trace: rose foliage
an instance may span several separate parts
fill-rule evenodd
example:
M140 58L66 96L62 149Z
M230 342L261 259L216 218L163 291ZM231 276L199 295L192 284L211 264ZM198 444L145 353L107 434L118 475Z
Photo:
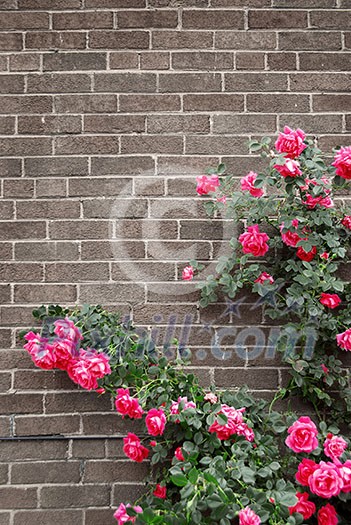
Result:
M113 396L116 411L130 422L130 431L123 439L123 451L132 462L150 462L151 472L146 482L145 493L135 502L121 502L114 515L118 525L126 523L184 525L188 524L237 525L299 525L303 524L334 525L348 523L351 482L351 456L349 442L340 435L336 427L322 422L319 426L308 416L298 417L291 413L281 414L273 410L262 400L254 399L244 388L234 393L203 389L195 376L187 371L175 344L175 360L167 358L162 351L155 348L147 335L138 335L130 324L121 322L116 314L108 312L97 306L88 306L70 311L55 305L34 311L35 317L44 323L40 332L34 329L24 335L25 347L36 366L46 369L59 368L67 371L72 380L85 389Z
M275 329L269 346L281 351L284 364L290 365L291 379L287 387L280 392L279 397L296 394L311 402L321 418L328 416L339 422L351 423L351 393L343 360L351 349L351 285L345 278L351 243L351 208L346 208L341 196L350 190L351 168L351 146L335 151L333 160L327 162L324 156L313 140L308 139L302 130L285 127L272 147L270 137L250 142L251 152L260 153L268 167L258 173L251 171L240 180L226 173L224 164L209 170L211 184L204 177L198 177L197 193L206 197L205 207L210 215L232 221L232 237L229 243L228 255L220 257L215 274L207 275L206 280L200 283L202 307L215 302L220 294L232 299L252 292L259 297L255 306L263 308L266 324L281 325L281 330ZM193 261L187 268L187 277L204 269L204 264Z

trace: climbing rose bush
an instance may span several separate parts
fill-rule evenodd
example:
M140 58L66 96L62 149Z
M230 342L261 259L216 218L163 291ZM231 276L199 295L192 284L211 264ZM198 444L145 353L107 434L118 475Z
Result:
M216 301L221 294L234 301L238 293L253 292L258 295L257 308L262 308L266 323L270 319L282 326L273 344L282 354L282 362L290 366L291 378L286 388L282 389L276 398L299 395L313 404L317 414L335 421L351 424L351 391L349 387L343 353L351 351L351 285L344 277L351 246L351 211L339 197L350 189L351 171L351 146L339 148L332 153L333 161L328 160L313 140L308 138L303 130L286 126L274 142L268 137L250 143L251 152L261 155L268 167L258 173L252 171L238 179L227 173L224 165L209 169L209 175L201 177L201 188L197 187L198 194L206 197L205 206L210 216L232 220L234 234L229 243L228 255L220 257L215 271L208 275L201 273L205 266L200 262L190 260L184 280L199 279L197 285L201 290L201 305L205 307ZM337 395L331 395L331 391L336 391Z
M45 323L45 334L31 331L25 337L25 348L38 366L46 368L47 361L39 359L37 346L50 347L51 363L57 362L53 344L61 340L75 342L69 349L63 369L69 369L69 363L91 361L87 366L97 382L81 381L80 387L91 390L92 384L99 394L113 396L116 413L131 422L131 431L123 438L123 451L129 460L137 463L148 462L152 467L152 474L146 483L145 492L137 501L121 502L114 514L117 525L167 524L172 525L201 524L224 525L300 525L304 523L314 525L348 524L351 487L351 457L348 440L341 436L335 426L323 422L318 426L313 418L305 416L298 417L291 413L282 414L272 410L265 401L253 398L244 388L234 393L203 389L193 374L187 373L182 360L168 361L149 341L138 336L129 325L118 324L115 316L97 307L84 307L83 313L54 307L54 312L64 314L63 318L54 323L42 309L35 315ZM135 419L143 426L134 434L132 425ZM70 330L60 331L64 325ZM106 337L111 326L111 336Z

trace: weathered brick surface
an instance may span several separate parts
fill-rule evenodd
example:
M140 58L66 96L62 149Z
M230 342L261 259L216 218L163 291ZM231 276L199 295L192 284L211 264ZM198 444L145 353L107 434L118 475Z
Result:
M267 398L286 381L286 371L280 367L279 357L256 351L250 328L262 324L262 310L254 307L255 298L247 298L241 306L241 318L227 313L224 299L210 309L198 310L199 293L192 284L181 282L182 269L192 257L205 261L207 273L214 272L216 261L226 250L232 227L221 218L211 224L195 191L195 178L222 161L237 178L263 167L261 158L248 155L246 142L253 136L273 135L285 125L299 127L318 137L323 149L351 142L351 63L350 0L0 0L0 403L0 525L50 525L59 519L67 525L113 524L112 508L145 490L141 482L147 467L125 461L122 438L129 431L142 432L142 428L118 417L109 398L80 391L62 371L39 371L20 347L19 330L32 326L31 309L41 303L100 303L132 316L137 325L154 328L154 340L161 345L175 337L193 350L193 368L203 385L233 388L245 383ZM265 324L258 333L265 343L272 328Z

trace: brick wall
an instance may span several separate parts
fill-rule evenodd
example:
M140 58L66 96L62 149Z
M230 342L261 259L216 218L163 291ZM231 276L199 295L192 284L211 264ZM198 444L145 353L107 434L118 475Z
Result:
M154 326L154 335L159 343L176 336L193 348L195 367L204 384L232 387L245 383L265 396L284 383L286 374L275 357L262 353L250 360L239 344L252 350L256 340L264 344L274 327L262 324L262 312L253 306L249 297L243 297L239 310L229 314L225 303L200 311L197 306L198 295L193 285L180 282L181 270L190 257L208 261L208 273L235 229L219 219L210 224L194 191L194 177L222 160L239 176L260 165L259 159L248 157L246 142L252 137L276 133L285 123L319 136L322 148L351 143L351 31L351 0L0 0L0 163L1 185L0 216L1 248L0 413L0 525L49 525L58 520L74 525L113 524L110 507L140 491L145 466L127 464L121 453L121 438L128 426L113 413L110 401L76 390L63 374L35 370L17 342L18 329L32 325L31 308L43 302L73 303L100 302L132 315L137 325Z

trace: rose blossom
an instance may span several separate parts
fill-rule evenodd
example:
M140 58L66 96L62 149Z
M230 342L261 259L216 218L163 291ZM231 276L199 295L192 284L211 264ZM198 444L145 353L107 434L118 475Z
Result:
M142 417L143 411L141 407L137 398L133 398L130 396L129 389L121 388L117 390L117 396L115 401L115 405L118 412L123 416L127 415L132 418L136 419L140 419Z
M311 250L308 252L305 251L301 245L296 252L297 257L304 261L310 262L315 256L317 252L317 250L316 246L313 246Z
M307 416L301 416L288 430L289 435L285 441L286 445L296 453L303 452L311 452L318 447L318 441L316 436L318 435L318 431L316 426L311 419Z
M263 284L267 281L269 281L270 284L272 284L274 283L274 279L271 275L266 272L262 272L258 278L253 282Z
M55 339L52 346L56 357L57 367L65 371L69 362L73 359L79 358L79 351L76 342L72 340L68 339Z
M329 368L323 363L322 362L321 367L322 369L325 374L328 375L329 373Z
M277 165L279 164L274 165L274 167L284 178L289 177L295 177L301 175L302 175L302 173L300 169L300 164L297 160L287 159L284 165Z
M210 176L205 176L207 175L200 176L196 178L197 184L196 190L199 195L206 195L211 192L215 192L217 187L219 187L220 183L217 175L213 174Z
M326 252L324 252L320 254L320 257L326 260L330 259L329 258L329 254Z
M295 476L295 477L298 482L299 483L304 486L309 486L309 481L308 483L309 478L312 474L318 467L318 465L312 460L305 458L304 457L298 467L298 471Z
M320 303L329 308L333 309L339 306L340 303L342 302L339 296L336 294L321 293Z
M239 511L239 525L260 525L261 523L260 517L248 507L245 507L245 508Z
M309 487L312 492L317 495L324 498L328 499L339 494L343 487L343 481L338 469L337 466L330 462L321 461L317 468L311 475L309 479Z
M179 414L180 412L179 405L183 406L182 407L182 411L191 408L196 408L196 404L192 401L188 401L187 397L186 396L184 397L178 397L178 398L177 402L173 401L172 402L170 409L170 413L174 415L175 414Z
M347 493L351 492L351 460L347 460L344 464L338 465L339 473L339 474L343 481L343 485L342 492Z
M218 398L214 393L210 392L204 396L204 400L208 401L212 404L215 404L218 400Z
M54 322L55 327L54 332L59 337L62 339L68 339L77 343L78 341L83 339L80 331L78 327L76 327L73 321L72 321L67 317L64 319L60 319Z
M351 328L345 331L345 332L336 335L337 344L343 349L349 351L351 350Z
M285 153L287 157L291 158L291 159L295 158L301 154L303 150L308 146L303 143L306 136L304 132L300 129L294 130L287 126L285 126L283 132L280 133L276 142L275 143L275 147L279 153Z
M149 435L155 436L162 435L164 431L166 422L166 417L162 409L156 409L154 408L149 410L146 416L145 421L148 431Z
M163 499L165 499L166 498L167 488L164 486L159 485L161 484L157 484L155 490L153 491L153 495L158 498Z
M246 176L241 179L241 189L244 191L249 191L252 196L255 197L261 197L264 193L264 191L260 188L255 187L254 183L258 175L258 174L252 171L250 171Z
M194 270L192 266L187 266L183 269L182 274L182 279L185 280L192 280L194 276Z
M322 207L329 208L334 207L334 203L332 199L328 196L320 196L314 197L310 194L306 194L305 197L305 201L301 201L310 209L314 209L318 205Z
M332 434L328 434L323 446L324 446L324 451L325 455L333 460L335 459L339 459L342 455L346 449L348 445L347 443L341 436L337 436Z
M254 434L252 430L244 423L242 414L245 410L244 408L236 409L225 404L222 404L220 410L217 414L217 416L221 414L225 415L227 417L227 421L225 424L219 423L217 419L209 428L209 433L216 433L218 439L223 440L230 439L228 438L234 434L243 435L247 441L252 441L254 438Z
M337 525L339 520L338 519L337 514L335 509L332 505L328 503L328 504L320 509L317 516L318 518L318 525Z
M304 519L308 519L316 512L316 507L314 503L308 500L309 494L306 492L303 493L297 492L296 495L299 501L293 506L289 507L289 512L291 516L294 513L300 513Z
M52 345L48 344L48 338L42 338L40 334L31 331L24 335L24 339L28 342L22 347L27 350L36 366L45 369L52 369L56 367L56 357Z
M337 153L334 158L334 162L332 164L336 169L336 174L343 178L347 179L351 179L351 146L346 147L342 147Z
M184 457L182 452L182 448L181 447L177 447L177 449L176 449L174 454L176 458L180 461L184 461Z
M126 507L122 502L114 514L114 518L118 521L118 525L124 525L125 523L130 522L134 523L136 519L136 516L132 517L127 514L127 508L128 508L132 507L128 503ZM134 506L133 509L136 513L142 513L143 511L141 507L139 506Z
M243 252L247 254L250 253L256 257L265 255L269 249L269 245L265 242L269 240L269 236L265 233L260 233L258 224L247 227L247 231L239 236L239 241L242 245Z
M283 242L287 245L292 247L296 247L297 243L301 240L301 238L298 233L290 230L290 229L285 233L283 233L284 226L284 222L280 225L281 237ZM299 224L297 219L293 219L291 225L292 228L297 229Z
M149 450L141 444L140 439L136 435L132 433L128 433L127 437L123 439L124 443L123 450L127 457L128 457L132 460L137 462L141 462L149 456Z
M341 223L344 227L350 230L351 230L351 216L346 216L342 219Z

